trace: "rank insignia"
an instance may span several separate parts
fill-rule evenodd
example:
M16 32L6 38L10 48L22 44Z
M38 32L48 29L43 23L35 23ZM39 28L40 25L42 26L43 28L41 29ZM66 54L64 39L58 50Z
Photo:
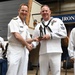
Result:
M65 30L64 29L66 28L62 25L64 24L61 24L61 29Z
M13 20L17 20L19 18L15 17L14 16Z
M51 23L52 26L56 21L54 19Z

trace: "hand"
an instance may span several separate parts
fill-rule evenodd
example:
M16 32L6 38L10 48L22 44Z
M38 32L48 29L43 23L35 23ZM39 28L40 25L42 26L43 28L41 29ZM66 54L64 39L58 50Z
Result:
M26 47L30 52L33 48L33 45L31 44L27 44Z
M35 37L34 40L35 41L40 42L41 39L39 37Z
M73 64L74 62L74 58L71 58L70 60Z
M49 40L50 39L50 35L47 34L43 36L42 40Z

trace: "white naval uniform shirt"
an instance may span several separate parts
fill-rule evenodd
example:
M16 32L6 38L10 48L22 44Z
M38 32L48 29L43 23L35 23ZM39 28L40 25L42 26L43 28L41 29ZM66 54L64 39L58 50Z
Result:
M18 32L23 38L25 41L27 38L31 38L30 35L30 33L28 31L28 27L24 22L24 25L19 17L20 16L14 17L16 18L12 19L8 25L8 35L7 39L8 37L8 41L11 45L11 43L17 45L23 45L17 40L16 39L12 33L13 32Z
M46 40L39 42L41 43L40 50L40 54L51 53L62 53L61 44L61 38L63 38L67 36L67 34L66 29L64 24L61 20L57 18L53 18L50 23L49 26L51 28L52 32L51 33L47 27L46 30L46 34L49 34L51 38L52 35L52 39ZM39 28L41 24L42 26L42 28L43 32L44 32L43 28L44 30L44 25L43 27L42 23L39 23L35 28L33 37L41 36L40 35L40 33ZM46 22L45 23L49 23L47 22ZM46 24L46 25L47 25L48 24ZM37 46L37 43L36 44ZM35 46L35 45L34 44L34 46Z
M75 29L74 27L71 31L69 39L68 49L69 55L70 57L74 58L75 45Z

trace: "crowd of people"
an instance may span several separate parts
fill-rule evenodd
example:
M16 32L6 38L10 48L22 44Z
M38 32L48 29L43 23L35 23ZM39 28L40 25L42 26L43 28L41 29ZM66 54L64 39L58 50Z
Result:
M36 25L34 31L33 36L32 34L32 39L28 30L28 26L27 26L25 21L28 13L28 6L24 3L19 6L18 13L17 17L16 17L12 19L11 20L8 25L8 32L7 37L9 45L8 44L7 53L8 69L6 75L27 75L28 66L28 62L29 52L30 51L36 48L39 43L40 43L39 58L39 63L40 75L48 75L49 71L49 67L51 71L51 74L54 75L61 75L61 58L63 51L61 45L61 39L66 38L67 36L67 31L65 26L62 20L58 18L55 18L51 16L51 10L49 6L47 5L43 5L41 8L40 15L41 13L42 18L41 22ZM74 60L75 40L74 42L75 28L71 31L71 35L70 35L68 47L69 55L71 58L71 60ZM0 39L1 41L2 39L2 38Z

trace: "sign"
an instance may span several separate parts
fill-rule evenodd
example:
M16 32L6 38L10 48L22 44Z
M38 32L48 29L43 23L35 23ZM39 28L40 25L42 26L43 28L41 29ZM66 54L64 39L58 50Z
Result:
M57 17L61 19L64 23L68 23L75 22L75 14L68 14L64 15L60 15L56 16L53 17Z

